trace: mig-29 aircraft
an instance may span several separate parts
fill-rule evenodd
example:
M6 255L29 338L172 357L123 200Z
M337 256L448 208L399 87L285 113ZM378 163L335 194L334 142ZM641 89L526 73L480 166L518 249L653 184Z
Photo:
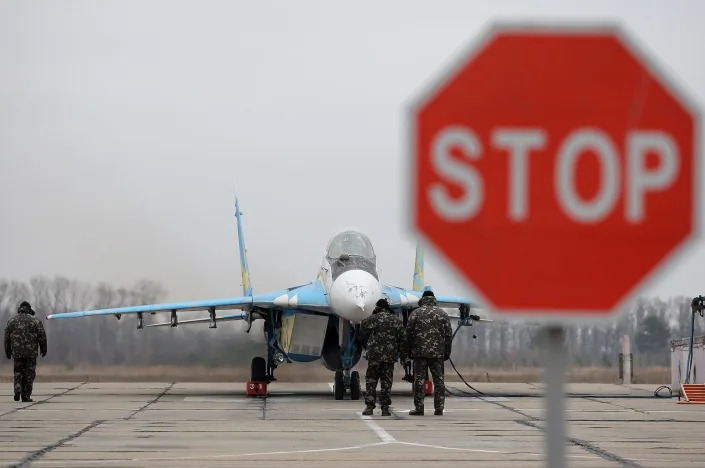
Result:
M342 399L348 389L352 400L360 399L361 389L359 372L352 370L361 356L359 323L371 314L378 300L384 296L406 324L409 313L416 307L423 291L423 256L421 248L417 248L413 286L411 290L381 284L377 270L375 253L368 237L359 232L350 230L338 234L330 240L316 280L310 283L264 294L252 294L239 203L236 196L235 206L242 277L243 295L239 297L189 302L170 303L51 314L46 319L58 319L105 315L113 315L119 319L123 315L137 315L138 328L167 326L174 327L185 324L209 323L210 328L217 328L217 323L225 321L246 321L248 334L254 321L263 319L267 358L254 357L251 367L251 382L273 382L275 367L285 362L309 362L321 359L325 367L335 373L334 384L335 399ZM471 301L465 298L436 295L438 306L446 308L457 308L460 313L456 318L465 326L481 318L470 314ZM143 313L170 312L170 322L144 325ZM207 311L210 317L180 320L178 316L197 311ZM216 311L238 310L238 312L217 316Z

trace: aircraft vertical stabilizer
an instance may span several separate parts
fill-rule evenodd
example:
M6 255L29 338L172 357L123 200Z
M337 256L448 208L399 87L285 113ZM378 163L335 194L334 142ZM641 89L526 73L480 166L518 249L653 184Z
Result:
M416 254L414 271L413 280L413 291L420 291L424 290L424 255L423 248L417 243Z
M245 244L241 218L242 214L239 208L239 202L237 196L235 198L235 215L237 222L237 226L239 247L241 267L243 294L246 296L252 296L252 289L250 281L250 275L247 260Z

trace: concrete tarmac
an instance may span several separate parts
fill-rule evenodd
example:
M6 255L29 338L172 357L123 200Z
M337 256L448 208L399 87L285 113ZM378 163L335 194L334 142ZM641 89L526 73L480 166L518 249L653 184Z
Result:
M421 466L544 467L542 384L471 384L484 394L476 394L462 384L450 383L448 388L457 396L447 396L445 416L434 416L432 398L427 397L425 417L408 416L408 410L413 407L409 383L395 382L392 417L381 417L379 407L372 417L361 416L363 401L334 401L329 383L273 383L268 398L245 398L244 383L36 383L33 403L13 402L11 384L2 384L0 391L0 466L90 467L273 466L301 467L360 466L408 467L411 463ZM568 424L567 467L668 467L705 466L705 405L678 405L675 398L653 398L657 385L570 384L566 401Z

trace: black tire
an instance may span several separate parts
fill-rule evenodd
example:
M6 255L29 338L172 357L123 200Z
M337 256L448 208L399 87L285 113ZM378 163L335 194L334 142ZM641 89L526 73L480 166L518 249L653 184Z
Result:
M343 375L342 371L336 371L334 381L334 394L335 400L342 400L345 392L344 382Z
M359 400L361 396L361 392L360 375L356 370L351 373L350 386L350 394L352 400Z
M252 359L251 370L251 381L258 382L266 382L267 378L266 371L266 362L264 358L260 357L256 357Z

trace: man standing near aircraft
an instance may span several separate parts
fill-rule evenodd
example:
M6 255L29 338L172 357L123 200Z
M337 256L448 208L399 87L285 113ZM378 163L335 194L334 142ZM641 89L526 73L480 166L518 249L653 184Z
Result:
M449 317L442 309L436 306L436 298L432 291L425 291L419 301L419 307L410 314L407 327L407 346L414 364L414 401L415 409L410 411L409 415L424 415L424 383L429 369L431 373L434 386L434 415L443 415L445 397L444 376L444 361L450 358L452 343L452 329Z
M366 342L367 357L368 365L366 375L366 407L362 415L372 415L375 406L377 381L381 381L381 389L379 401L382 409L382 416L392 416L389 408L391 401L391 390L393 379L394 365L400 355L403 362L406 358L404 329L402 319L393 312L386 298L378 300L372 315L364 319L361 323L361 331Z
M31 396L36 372L37 349L39 346L42 358L47 354L47 337L41 321L33 317L34 313L29 303L25 301L20 304L17 315L9 320L5 330L4 341L5 353L8 359L14 359L14 400L18 402L21 396L23 402L32 402Z

